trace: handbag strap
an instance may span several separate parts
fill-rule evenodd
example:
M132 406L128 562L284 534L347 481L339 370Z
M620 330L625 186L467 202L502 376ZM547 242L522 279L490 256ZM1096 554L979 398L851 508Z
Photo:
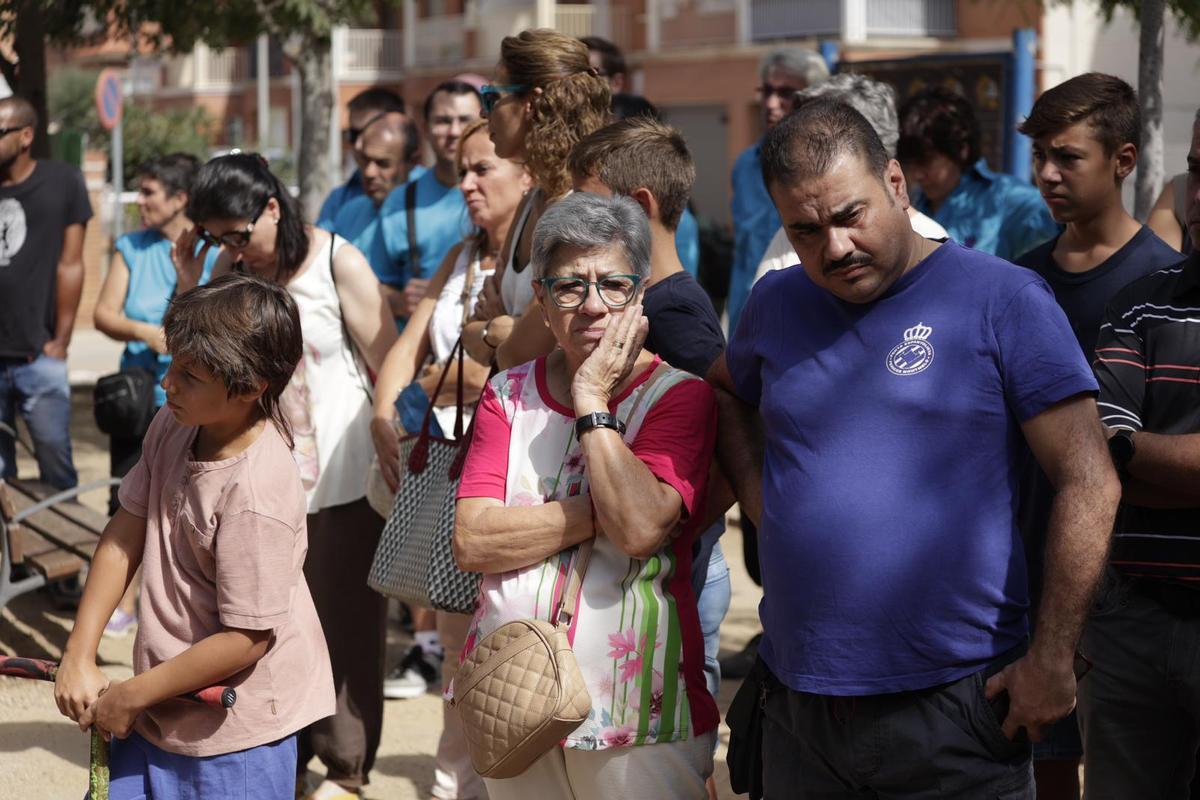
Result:
M594 536L580 544L571 564L571 573L566 587L550 620L551 624L569 626L572 620L594 545ZM652 392L655 386L671 368L664 360L655 369L651 376L643 383L625 420L626 424L633 420L644 401Z

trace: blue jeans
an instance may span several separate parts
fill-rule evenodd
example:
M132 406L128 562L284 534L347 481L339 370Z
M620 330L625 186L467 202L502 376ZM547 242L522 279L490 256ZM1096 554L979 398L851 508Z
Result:
M718 695L721 677L718 657L720 645L720 626L729 608L731 596L729 572L720 543L715 542L708 562L707 575L702 591L697 599L700 625L704 641L705 673L706 685L715 700Z
M134 732L125 740L113 738L110 753L110 800L207 800L212 797L227 800L294 800L296 785L296 738L294 734L272 743L216 756L200 757L180 755L162 750Z
M70 434L71 403L66 361L42 355L31 361L21 358L0 358L0 421L15 429L15 415L19 412L32 437L41 480L60 490L74 487L79 481L73 464ZM0 478L16 478L15 441L0 433Z

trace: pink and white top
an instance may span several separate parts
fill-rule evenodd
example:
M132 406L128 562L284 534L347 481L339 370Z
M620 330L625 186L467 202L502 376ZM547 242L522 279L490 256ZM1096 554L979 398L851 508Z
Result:
M649 380L662 361L656 358L609 407L627 426L625 442L658 479L674 488L682 498L686 519L682 532L648 560L632 559L605 536L597 536L568 635L594 704L589 718L563 742L565 747L589 750L683 740L716 728L720 717L703 677L703 642L690 577L691 558L713 450L716 413L712 389L702 380L666 365L655 380ZM486 388L478 408L475 432L457 497L487 497L501 500L508 506L531 506L588 493L588 475L580 445L573 435L574 411L553 398L547 389L545 357L498 374ZM576 549L572 547L526 568L483 576L478 604L464 650L464 657L480 639L508 622L534 618L548 620L564 589Z

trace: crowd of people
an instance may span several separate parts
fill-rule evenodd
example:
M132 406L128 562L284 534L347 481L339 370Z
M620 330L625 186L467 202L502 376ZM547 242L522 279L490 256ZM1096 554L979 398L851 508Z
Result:
M744 679L728 712L732 786L755 797L1078 798L1081 760L1087 798L1190 797L1200 739L1200 383L1200 254L1200 111L1183 175L1169 182L1146 225L1125 211L1121 186L1137 166L1140 124L1136 92L1119 77L1089 72L1045 91L1018 130L1033 141L1033 184L992 170L980 153L980 127L966 98L935 85L899 102L891 86L852 72L833 74L816 52L782 47L763 58L756 92L764 132L732 168L733 259L706 266L690 201L697 170L684 137L629 88L623 56L609 42L534 29L504 39L490 84L466 75L436 85L416 116L396 93L372 87L349 102L346 142L357 167L310 221L261 155L161 156L138 169L141 230L119 238L95 308L96 328L125 344L120 371L142 376L146 423L110 429L113 494L54 693L62 714L113 737L111 797L352 798L368 784L380 743L385 699L445 694L432 794L438 798L712 798L720 678ZM41 480L61 489L74 486L65 359L80 298L87 197L78 170L29 156L37 119L28 101L0 99L0 422L20 414L34 441ZM454 708L458 665L506 623L555 616L574 574L582 581L567 633L590 703L583 723L515 777L480 777L471 756L490 729ZM452 552L461 570L481 574L474 614L408 607L414 645L398 664L386 664L388 601L366 581L407 472L400 441L421 431L445 441L471 423L457 495ZM743 652L717 659L731 588L721 538L735 503L747 571L762 587L761 632ZM99 639L136 629L133 679L112 681L95 665ZM172 703L168 698L221 681L239 689L236 713ZM15 476L13 439L0 434L0 477ZM315 787L304 778L315 756L325 773ZM504 696L498 716L524 712Z

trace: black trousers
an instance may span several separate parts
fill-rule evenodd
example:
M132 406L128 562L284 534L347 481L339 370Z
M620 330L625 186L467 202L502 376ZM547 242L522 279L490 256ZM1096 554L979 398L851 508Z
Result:
M770 800L865 798L920 800L980 800L984 798L1006 800L1034 800L1031 746L1027 740L1011 741L1003 734L998 713L983 695L986 678L1000 669L999 665L947 684L919 691L856 697L832 697L793 691L768 674L762 726L764 797Z

